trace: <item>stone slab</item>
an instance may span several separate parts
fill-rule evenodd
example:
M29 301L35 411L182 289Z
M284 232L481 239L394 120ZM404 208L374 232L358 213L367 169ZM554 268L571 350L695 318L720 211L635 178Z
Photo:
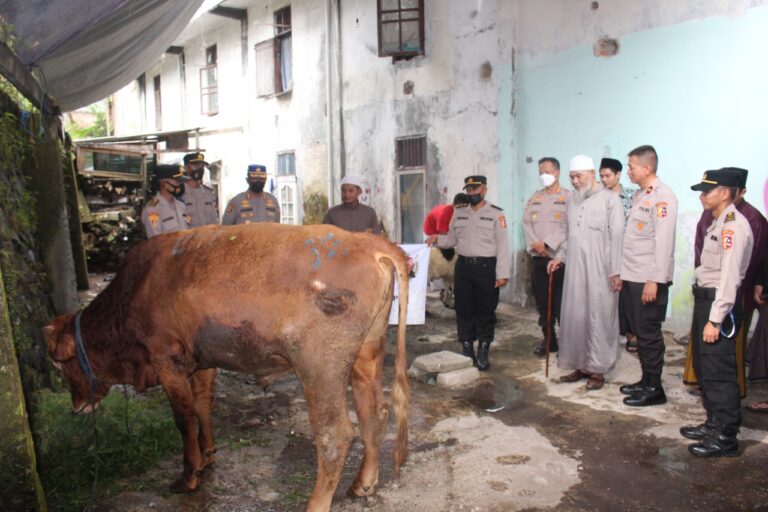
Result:
M433 353L421 355L414 359L413 366L429 373L435 373L448 372L465 368L472 367L472 359L457 353L449 351L441 351Z
M472 383L478 379L480 375L478 369L475 367L469 367L447 372L439 373L437 379L437 384L439 387L451 389L462 387Z

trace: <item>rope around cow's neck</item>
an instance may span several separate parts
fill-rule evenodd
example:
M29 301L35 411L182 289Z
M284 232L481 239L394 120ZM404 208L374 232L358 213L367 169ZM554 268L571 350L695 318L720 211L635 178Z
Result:
M81 369L88 379L89 383L88 404L94 405L94 386L96 378L89 361L83 343L81 332L81 309L75 317L75 335L77 359ZM91 412L93 420L92 423L93 428L94 450L94 477L89 502L86 508L86 512L92 512L95 501L99 472L100 460L99 456L98 435L98 429L96 416L97 412L95 408Z
M79 365L89 381L88 403L94 406L94 385L97 379L93 371L86 353L82 338L81 329L81 309L75 317L75 329L76 351ZM94 477L89 502L86 508L86 512L92 512L95 501L98 481L100 461L98 440L97 411L95 406L91 413L93 419L92 423L93 427L94 451L95 462L94 463ZM124 418L127 432L130 438L132 434L128 421L128 414L127 403L128 401L127 388L124 384L123 391L125 401Z

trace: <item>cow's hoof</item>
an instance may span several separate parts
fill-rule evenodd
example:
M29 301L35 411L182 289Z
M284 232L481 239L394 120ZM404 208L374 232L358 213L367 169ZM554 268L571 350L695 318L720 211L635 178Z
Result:
M355 481L350 487L347 491L347 495L352 498L360 498L369 497L374 495L376 491L376 484L368 486L362 486L359 482Z
M189 493L194 491L198 488L200 484L200 480L198 476L192 475L188 476L184 475L170 484L170 492L177 494Z

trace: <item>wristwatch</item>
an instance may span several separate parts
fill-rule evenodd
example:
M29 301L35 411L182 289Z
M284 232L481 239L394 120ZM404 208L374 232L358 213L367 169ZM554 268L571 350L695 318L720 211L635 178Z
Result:
M714 322L710 321L710 322L715 328L719 329L721 326L721 322Z

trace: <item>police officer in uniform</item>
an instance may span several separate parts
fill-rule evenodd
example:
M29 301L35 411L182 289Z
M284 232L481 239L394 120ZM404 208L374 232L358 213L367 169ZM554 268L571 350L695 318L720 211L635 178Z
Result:
M662 376L665 348L661 327L665 318L670 286L673 281L675 237L678 203L675 193L656 176L658 158L653 146L639 146L629 153L629 174L631 181L641 187L635 194L624 234L621 265L622 297L631 331L637 338L642 377L638 382L620 387L620 393L628 395L623 401L630 406L648 406L664 404L667 400L662 385Z
M473 175L464 179L465 187L470 205L456 208L447 235L431 235L426 242L429 246L436 245L440 248L455 248L458 258L455 271L455 307L457 319L458 338L465 356L472 358L479 370L486 371L491 367L488 358L490 345L494 339L495 313L499 298L499 288L508 282L510 275L510 261L506 221L502 209L485 201L484 197L487 191L486 176ZM474 340L479 340L477 357L474 348Z
M156 194L143 206L141 218L145 229L147 239L162 233L173 232L191 228L191 220L186 213L185 203L180 200L185 192L185 183L188 179L183 172L183 168L177 165L157 165L154 171Z
M699 266L695 268L694 305L692 328L693 358L695 371L702 389L702 399L707 415L707 421L701 425L681 427L680 435L698 442L689 446L689 452L700 457L735 456L739 455L739 445L736 437L741 423L740 395L738 383L735 350L735 337L743 318L739 288L748 267L753 244L753 236L748 221L736 208L733 202L737 194L741 177L739 173L726 169L707 171L699 184L692 186L692 190L701 192L700 199L704 208L712 211L714 220L706 232Z
M532 286L544 339L533 351L536 356L544 357L546 353L546 338L548 329L551 337L550 352L558 352L558 344L554 328L555 320L559 320L565 265L560 266L552 274L552 285L551 320L547 326L547 307L549 299L549 275L547 271L547 264L566 238L566 202L570 191L561 188L559 183L560 165L557 159L550 157L539 159L539 180L543 188L535 193L529 200L525 208L522 221L524 235L528 251L531 257L531 272Z
M264 190L267 176L266 166L254 164L248 166L246 182L250 185L248 190L237 195L229 201L222 220L222 225L244 224L262 222L280 222L280 210L277 198Z
M187 213L191 219L191 227L197 227L210 224L218 224L219 220L214 191L202 183L206 163L203 154L199 153L191 153L184 156L185 173L190 178L185 187L185 192L182 200L184 201Z

